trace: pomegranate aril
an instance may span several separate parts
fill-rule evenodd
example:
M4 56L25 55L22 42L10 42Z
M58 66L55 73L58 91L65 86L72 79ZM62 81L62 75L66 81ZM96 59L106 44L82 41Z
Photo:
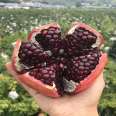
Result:
M49 57L49 55L45 52L43 50L39 43L29 42L22 42L21 47L20 46L18 57L19 55L19 62L25 65L29 66L33 66L37 65L37 64L42 62L48 59Z
M49 30L48 33L49 34L54 34L54 31Z
M81 60L84 62L87 62L87 59L85 58Z
M56 38L54 39L58 38L58 35L54 34L56 35L53 35L53 38Z
M84 70L84 66L79 66L79 68L78 66L79 70Z
M51 40L52 36L48 34L44 37L49 38L50 38Z
M97 37L97 36L88 30L84 28L80 27L78 27L74 30L75 31L71 33L73 34L68 34L66 35L67 41L66 39L67 43L67 51L69 55L76 55L79 53L77 52L83 49L87 49L92 47L92 45L96 43Z
M32 76L33 76L37 79L41 81L46 84L51 85L49 86L53 86L53 84L55 81L55 79L57 75L56 74L57 72L55 66L49 66L45 67L38 68L31 70L29 74Z
M59 49L64 49L64 45L62 43L61 36L61 32L59 27L49 27L49 28L44 30L44 29L38 34L35 36L36 41L37 41L41 44L45 51L46 50L50 50L53 54L54 55L63 54L59 52L61 50Z
M91 56L92 57L89 57L90 60L94 60L95 58Z
M88 31L84 31L83 33L84 35L88 35L90 33Z
M89 50L87 54L86 52L86 55L78 56L77 58L77 56L71 59L71 61L69 65L68 66L67 72L68 71L66 75L65 76L66 79L71 80L78 82L85 78L86 76L90 74L93 69L95 69L95 68L99 61L99 57L100 51L96 49L96 50L92 48L92 49Z
M83 33L81 32L80 31L77 35L77 36L82 37Z
M86 61L85 66L90 66L90 63L87 63Z
M43 69L42 72L42 73L47 74L48 72L48 71Z

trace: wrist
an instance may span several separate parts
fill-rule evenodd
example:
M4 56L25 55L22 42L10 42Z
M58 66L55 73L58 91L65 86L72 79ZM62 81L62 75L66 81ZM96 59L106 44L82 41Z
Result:
M82 108L81 107L74 109L75 108L71 109L71 107L69 111L68 109L66 110L61 109L64 111L55 112L50 114L52 115L49 116L98 116L98 114L97 107L93 107L89 108L91 107L87 108Z

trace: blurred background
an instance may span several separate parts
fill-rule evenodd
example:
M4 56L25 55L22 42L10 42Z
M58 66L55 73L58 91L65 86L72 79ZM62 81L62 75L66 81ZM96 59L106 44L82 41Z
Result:
M8 74L4 66L4 64L10 60L14 42L15 42L17 38L26 39L29 32L34 28L46 23L55 21L61 25L63 32L66 32L70 25L74 21L80 21L88 24L95 28L104 35L106 41L103 50L107 52L109 56L109 62L107 66L104 71L104 77L106 81L106 86L100 102L99 108L99 112L101 116L116 116L116 0L0 0L0 116L37 116L38 112L40 115L38 116L47 116L47 114L42 112L40 108L23 88L19 85L18 85L16 81L12 80L11 76Z

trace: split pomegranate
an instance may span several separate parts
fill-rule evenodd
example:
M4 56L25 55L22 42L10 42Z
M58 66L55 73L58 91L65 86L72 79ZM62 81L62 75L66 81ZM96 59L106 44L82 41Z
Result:
M86 24L78 22L76 22L65 36L66 37L62 37L61 32L60 26L56 23L52 23L42 26L37 29L32 30L28 37L28 40L24 42L21 42L21 40L17 40L16 45L14 49L12 59L12 63L13 67L18 74L19 79L24 83L34 89L43 94L47 96L56 97L62 96L65 94L75 94L79 92L83 91L89 87L93 82L100 74L103 70L105 65L107 62L107 54L102 52L100 48L103 44L104 39L103 38L101 34L91 27Z

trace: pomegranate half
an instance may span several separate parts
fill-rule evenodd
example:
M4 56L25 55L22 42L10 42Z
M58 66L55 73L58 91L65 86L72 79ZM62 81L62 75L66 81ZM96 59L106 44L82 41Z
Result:
M21 81L30 87L47 96L53 97L57 97L62 96L65 94L75 94L79 92L83 91L89 87L93 82L100 74L103 70L107 62L107 54L102 52L100 48L103 44L104 40L102 35L94 29L86 24L78 22L76 22L65 36L66 37L62 37L61 32L60 26L56 23L52 23L42 26L37 29L32 30L29 35L27 41L23 42L21 40L17 40L16 43L13 53L12 58L12 65L14 69L17 73L20 81Z

